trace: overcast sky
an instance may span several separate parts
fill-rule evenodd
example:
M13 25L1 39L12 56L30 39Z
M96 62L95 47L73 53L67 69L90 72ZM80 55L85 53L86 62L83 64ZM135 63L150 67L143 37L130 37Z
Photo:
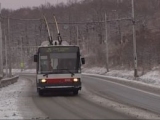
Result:
M48 2L50 2L52 4L56 4L62 2L66 2L69 0L0 0L1 6L2 8L15 9L13 10L23 7L29 7L38 6L42 4L44 4Z

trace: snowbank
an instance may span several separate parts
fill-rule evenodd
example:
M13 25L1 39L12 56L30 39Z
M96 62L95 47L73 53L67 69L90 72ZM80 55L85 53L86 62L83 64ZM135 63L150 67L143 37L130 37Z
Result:
M134 77L134 71L124 70L110 70L110 72L106 73L106 69L104 68L97 67L93 67L93 68L86 69L86 68L83 69L83 73L99 74L102 75L115 77L120 78L124 78L128 80L132 80L136 79ZM160 85L160 70L158 69L154 69L144 75L139 77L137 80L142 82L150 84L155 85L155 86Z

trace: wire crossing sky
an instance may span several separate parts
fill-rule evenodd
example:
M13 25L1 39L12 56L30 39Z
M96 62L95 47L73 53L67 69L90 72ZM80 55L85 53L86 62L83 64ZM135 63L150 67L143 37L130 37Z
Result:
M15 10L23 7L31 7L40 6L42 4L46 4L48 2L52 4L57 4L63 2L65 3L69 0L0 0L1 6L1 8L11 9Z

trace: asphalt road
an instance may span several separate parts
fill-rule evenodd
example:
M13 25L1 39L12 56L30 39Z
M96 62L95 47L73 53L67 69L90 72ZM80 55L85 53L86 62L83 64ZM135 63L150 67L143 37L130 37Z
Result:
M33 92L32 97L34 102L40 110L52 119L130 119L134 118L126 115L128 114L123 114L100 104L100 103L93 102L88 96L87 92L85 92L85 90L80 91L78 96L73 96L69 94L56 94L48 95L44 97L39 97L36 91L35 87L35 83L33 82ZM159 107L160 100L160 96L143 91L129 87L102 79L93 77L85 76L83 76L83 80L82 81L84 88L92 94L95 94L100 97L107 99L134 106L147 110L160 114L160 105ZM35 77L27 76L28 79L35 81Z
M98 91L99 94L104 96L108 96L112 98L116 101L127 104L140 108L153 112L160 114L160 105L159 107L160 100L160 96L156 94L151 93L130 87L120 84L113 82L108 81L104 79L99 78L91 77L84 76L84 81L83 81L85 86L89 86L92 90L92 92L95 88L96 92Z

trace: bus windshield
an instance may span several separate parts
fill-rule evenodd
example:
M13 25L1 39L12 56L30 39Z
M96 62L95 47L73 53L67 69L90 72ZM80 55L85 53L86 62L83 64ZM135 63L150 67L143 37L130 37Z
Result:
M78 52L59 52L55 53L52 51L53 52L40 53L39 56L40 56L39 63L39 72L42 74L46 74L50 73L58 74L62 73L60 74L73 73L78 73L79 69L79 63Z

